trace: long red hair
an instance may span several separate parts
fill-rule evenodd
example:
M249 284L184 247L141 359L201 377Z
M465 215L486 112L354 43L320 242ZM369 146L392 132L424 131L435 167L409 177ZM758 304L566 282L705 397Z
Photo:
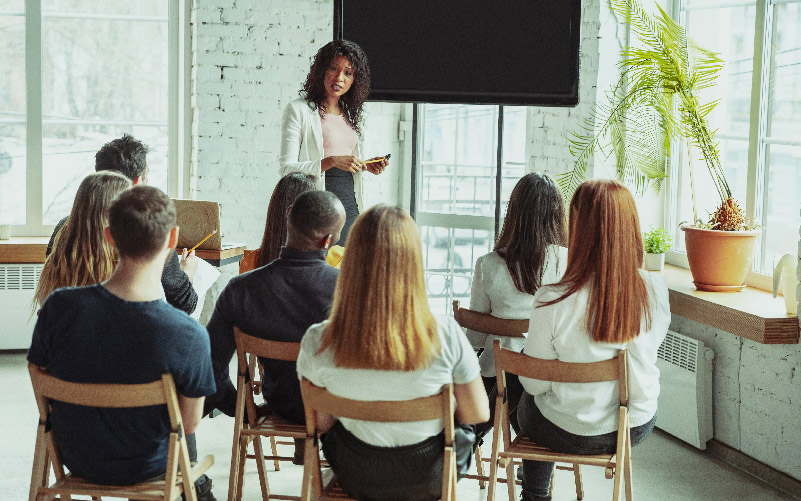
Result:
M650 326L649 302L646 286L639 272L643 257L643 246L635 203L630 191L618 181L597 179L584 182L576 190L570 204L568 250L568 261L566 271L558 285L565 288L564 294L558 298L541 306L556 304L586 286L589 291L587 330L594 341L615 343L628 341L638 337L643 320Z

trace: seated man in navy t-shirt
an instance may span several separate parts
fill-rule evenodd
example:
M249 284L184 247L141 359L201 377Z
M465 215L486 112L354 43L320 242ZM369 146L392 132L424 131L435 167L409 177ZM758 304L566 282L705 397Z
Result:
M161 277L166 259L173 254L178 232L174 207L170 199L156 187L136 186L119 194L111 206L105 236L119 253L120 261L112 276L104 283L86 287L59 289L49 296L42 306L27 359L61 380L82 383L138 384L158 380L164 372L174 377L185 433L193 433L201 420L204 397L215 393L208 336L204 328L185 313L174 308L162 300ZM52 402L51 425L64 464L75 475L94 483L127 485L162 475L166 468L170 424L165 406L129 409L102 409Z

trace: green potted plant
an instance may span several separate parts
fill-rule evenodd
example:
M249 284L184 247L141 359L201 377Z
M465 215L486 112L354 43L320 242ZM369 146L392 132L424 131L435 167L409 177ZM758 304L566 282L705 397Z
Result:
M672 244L672 239L669 233L663 227L655 228L651 226L648 231L643 233L643 242L645 254L644 261L646 269L650 271L660 271L664 268L665 254Z
M718 144L706 119L718 102L700 102L700 91L713 86L723 63L716 53L700 47L687 37L685 30L675 22L657 5L658 13L654 16L645 11L637 0L610 0L610 6L632 29L638 44L621 48L621 76L598 108L570 138L571 152L577 157L573 169L557 178L566 201L583 180L588 162L598 151L615 156L617 177L641 194L651 187L658 190L666 174L671 142L682 141L699 149L720 199L720 204L706 224L698 219L693 195L694 224L682 226L690 268L697 288L707 290L739 290L752 263L754 244L759 233L733 198L721 164Z

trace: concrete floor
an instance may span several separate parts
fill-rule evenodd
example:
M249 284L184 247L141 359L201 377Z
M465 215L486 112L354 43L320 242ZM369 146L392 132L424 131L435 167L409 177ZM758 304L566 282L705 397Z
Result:
M794 498L747 474L658 431L633 451L634 489L635 499L669 501L706 500L789 500ZM38 417L23 354L0 354L0 428L3 438L0 447L0 500L25 500L28 494L36 425ZM221 501L226 498L230 462L233 419L223 415L212 419L204 419L197 433L199 455L213 454L216 462L208 473L214 482L214 494ZM300 495L301 467L282 462L281 472L273 472L272 466L268 464L268 479L273 494ZM601 468L583 467L585 501L611 499L612 481L605 479ZM571 472L558 471L556 475L555 500L576 500ZM486 489L480 490L476 481L463 480L458 483L457 496L459 500L486 500ZM255 463L248 461L243 499L255 500L261 497ZM506 485L499 484L496 500L507 500ZM285 455L292 455L292 446L281 446ZM488 456L490 447L488 440L484 447Z

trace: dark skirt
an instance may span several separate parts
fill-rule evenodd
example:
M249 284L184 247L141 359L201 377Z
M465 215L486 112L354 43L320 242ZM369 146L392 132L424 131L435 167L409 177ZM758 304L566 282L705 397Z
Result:
M326 190L335 194L341 201L345 209L346 217L346 221L341 233L340 240L334 244L344 246L351 226L359 214L358 206L356 201L355 194L353 174L339 169L331 169L326 172L325 179L325 186Z
M339 483L349 496L359 500L406 501L427 501L439 499L441 493L443 465L444 432L416 444L398 447L379 447L363 442L347 430L338 420L323 440L323 451L332 468ZM475 435L472 425L456 425L454 438L457 475L460 479L469 470L474 449Z

